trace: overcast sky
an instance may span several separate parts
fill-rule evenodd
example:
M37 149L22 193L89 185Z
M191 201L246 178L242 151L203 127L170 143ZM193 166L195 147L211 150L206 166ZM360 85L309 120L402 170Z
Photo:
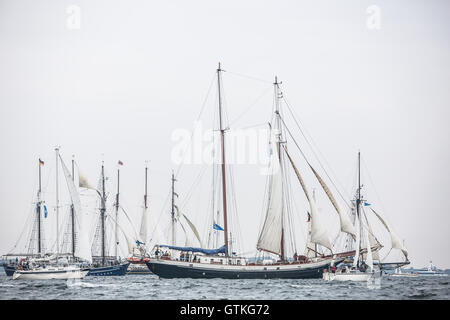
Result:
M176 144L172 139L173 132L180 129L191 130L206 98L209 106L214 106L214 89L208 94L219 60L226 71L223 76L227 113L231 124L240 127L254 126L269 121L272 104L271 83L275 74L283 81L283 91L345 192L352 194L357 152L361 150L366 168L376 189L376 195L367 196L388 221L409 250L412 265L422 267L432 261L439 267L450 268L450 213L446 201L450 193L450 130L448 125L450 94L450 3L445 1L184 1L45 1L0 0L0 180L0 253L7 253L16 241L31 210L37 188L37 158L44 159L44 194L49 207L54 203L54 146L59 145L67 165L73 153L80 168L93 184L97 183L102 158L112 180L119 160L125 164L121 169L121 187L124 204L137 220L143 191L144 162L149 159L149 188L151 221L155 222L164 210L164 202L169 191L171 171L178 170L171 153ZM234 177L237 207L246 249L255 247L265 185L256 165L237 165ZM198 165L185 165L177 183L180 199L187 194L199 170ZM190 212L192 218L202 229L205 212ZM205 114L205 127L211 126L212 119Z

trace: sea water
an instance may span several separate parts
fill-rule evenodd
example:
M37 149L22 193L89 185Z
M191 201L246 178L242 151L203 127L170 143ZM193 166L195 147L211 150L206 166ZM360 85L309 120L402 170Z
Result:
M0 300L58 299L65 300L83 299L93 300L97 299L164 300L182 300L186 299L203 300L227 299L232 300L310 300L335 299L354 300L429 299L450 300L450 277L422 276L410 278L406 277L391 277L384 275L378 283L355 282L328 282L321 279L289 280L278 279L262 280L256 280L238 279L234 280L218 279L161 279L155 275L134 275L103 277L93 277L89 276L82 279L58 280L35 280L31 281L15 280L5 274L0 267Z

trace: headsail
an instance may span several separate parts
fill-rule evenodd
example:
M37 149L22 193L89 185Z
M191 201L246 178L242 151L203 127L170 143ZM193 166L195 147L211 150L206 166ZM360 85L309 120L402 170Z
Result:
M341 231L350 234L355 240L356 236L356 232L354 227L348 215L343 211L341 209L330 190L323 180L314 169L311 165L309 165L314 174L321 185L326 194L336 210L338 214L340 219Z
M392 248L398 249L402 251L407 261L408 259L408 253L406 249L399 238L398 237L389 227L382 217L376 212L371 208L372 212L375 214L385 227L390 234L391 238Z
M199 242L200 243L200 247L203 247L203 245L199 234L194 224L189 220L185 214L182 214L182 215L188 224L195 236Z
M144 207L143 210L141 221L140 229L139 234L140 239L139 240L144 243L146 243L147 239L147 208Z
M60 157L63 170L66 180L70 195L74 208L76 214L75 217L77 233L77 245L75 248L75 256L83 259L90 263L92 262L91 246L89 242L89 221L88 216L83 214L81 207L81 203L78 191L77 190L73 181L72 176L69 171L61 157Z
M311 236L310 241L321 245L327 248L331 251L332 246L330 242L323 218L317 208L316 204L314 200L310 195L309 191L303 180L303 179L286 149L285 147L284 149L286 153L301 185L307 199L309 203L311 212Z

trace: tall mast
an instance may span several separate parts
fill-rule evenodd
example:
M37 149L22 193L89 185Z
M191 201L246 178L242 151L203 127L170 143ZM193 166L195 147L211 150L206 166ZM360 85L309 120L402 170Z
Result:
M359 229L360 234L359 241L359 248L361 248L362 228L362 226L360 214L361 194L361 184L360 165L360 151L358 151L358 189L357 194L356 205L357 217L356 217L359 221L360 231ZM356 253L354 253L359 255L359 252Z
M174 176L174 174L172 171L172 180L171 178L172 184L172 204L171 208L172 226L172 245L174 246L176 245L176 241L175 222L176 222L175 219L175 196L174 185L176 180Z
M279 83L276 75L275 78L274 86L275 102L275 112L276 116L275 123L275 127L277 131L277 147L280 165L280 170L282 170L281 149L282 138L281 135L281 124L279 110L279 100L280 96L279 87ZM285 241L284 222L284 211L282 211L281 224L281 260L284 261L285 259L285 250L284 245Z
M41 241L41 195L41 159L39 159L39 183L38 196L38 200L36 206L36 210L38 225L38 252L39 256L42 252Z
M144 203L144 208L146 209L148 208L147 203L147 179L148 173L147 175L148 169L146 164L145 171L145 186Z
M105 197L106 199L105 192L105 183L104 168L104 164L102 160L102 185L101 206L101 243L102 247L101 250L102 260L102 264L105 265L105 216L106 206L105 201L106 203Z
M72 202L71 207L71 217L72 235L72 255L74 259L75 257L75 219L74 206ZM74 160L72 155L72 179L74 182Z
M55 148L56 156L56 259L58 259L59 249L59 195L58 176L58 161L59 151L59 147L57 147Z
M117 186L116 203L115 208L116 206L115 219L115 256L117 260L118 254L118 220L119 202L119 192L120 174L120 170L118 167L117 172Z
M224 236L226 251L226 255L229 255L228 229L227 213L226 190L226 179L225 148L225 135L224 137L225 130L223 127L222 110L221 87L221 73L222 71L220 62L219 62L217 71L218 87L219 111L219 119L221 138L221 146L222 162L221 166L222 170L222 192L223 204L224 226Z

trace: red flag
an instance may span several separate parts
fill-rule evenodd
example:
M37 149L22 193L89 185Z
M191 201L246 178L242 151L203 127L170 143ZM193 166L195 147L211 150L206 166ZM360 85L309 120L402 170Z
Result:
M119 160L118 163L119 165L123 165L123 162Z
M39 157L39 165L42 166L44 165L44 161L42 161Z

